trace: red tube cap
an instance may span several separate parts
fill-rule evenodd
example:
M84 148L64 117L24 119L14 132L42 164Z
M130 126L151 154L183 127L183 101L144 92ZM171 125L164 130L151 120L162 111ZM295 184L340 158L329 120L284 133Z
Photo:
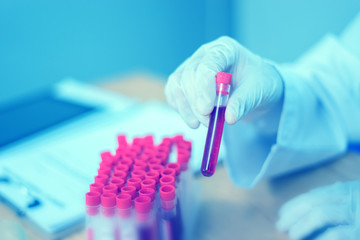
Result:
M139 156L138 156L136 160L144 162L148 161L150 157L150 155L144 153L142 154Z
M161 200L165 201L169 201L174 200L176 196L175 193L175 187L171 185L166 185L161 187L160 188L160 196Z
M98 169L98 173L99 175L103 174L109 176L110 176L112 169L111 167L104 165L103 165Z
M100 153L100 158L101 156L102 161L109 161L109 160L113 161L113 157L110 151L105 151Z
M128 145L127 143L126 136L126 135L121 134L123 135L119 135L117 136L118 146L120 147L124 147Z
M110 193L117 194L118 192L118 187L115 185L106 185L108 186L104 186L102 190L104 195L106 193Z
M131 195L131 196L133 200L136 196L136 187L132 186L125 186L121 188L121 194L127 194Z
M160 178L160 184L161 186L170 185L174 186L175 184L175 178L172 176L164 176Z
M152 171L156 171L160 173L164 168L165 167L159 164L155 165L151 165L150 168Z
M142 180L146 179L145 178L146 172L143 170L135 170L134 168L134 170L131 174L132 177L139 178Z
M129 169L131 169L133 162L132 158L127 157L123 157L120 161L121 164L128 166Z
M183 135L179 134L180 135L176 135L173 139L173 142L178 143L179 141L183 141L184 140Z
M127 209L131 208L132 204L132 196L129 194L122 193L124 194L119 194L116 198L117 208L122 209Z
M135 204L135 208L138 213L146 213L150 212L151 208L151 198L146 196L140 196L142 197L137 197L134 202Z
M218 72L216 75L216 83L232 84L231 83L232 74L227 73L223 72Z
M113 193L105 193L101 195L101 205L104 207L114 207L116 204L116 195Z
M125 180L126 180L128 173L123 171L117 171L113 173L112 178L119 178Z
M166 169L174 169L176 173L176 177L177 176L180 174L181 168L180 164L178 163L168 163L166 167L168 168Z
M146 145L153 145L154 143L154 137L152 135L148 135L144 137L144 141Z
M125 180L118 178L114 178L108 183L111 185L115 185L118 189L118 191L124 186L125 182Z
M142 181L141 184L141 189L150 188L155 190L156 188L156 181L153 179L146 179Z
M99 175L94 178L95 182L96 183L100 183L104 185L106 185L108 182L109 177L108 176L104 174L101 174Z
M129 166L121 163L120 163L115 167L114 171L119 171L128 172L129 170Z
M101 194L98 192L89 192L87 193L86 194L86 205L89 206L98 206L101 202L100 198Z
M133 178L129 178L127 181L127 185L129 186L133 186L137 189L135 190L139 190L141 187L141 181L143 181L139 178L131 177Z
M145 162L141 162L137 161L139 162L135 162L133 166L133 169L136 170L141 170L146 171L147 169L147 164Z
M152 179L156 181L157 184L159 181L159 176L160 176L159 172L155 171L149 171L151 172L147 172L145 176L145 179Z
M100 183L94 183L90 185L90 192L97 192L101 194L102 193L102 189L104 186L104 184Z
M161 172L161 176L171 176L175 177L176 175L176 171L174 169L168 168L167 169L163 169Z
M150 167L150 169L152 165L159 165L160 164L161 165L162 164L162 160L157 158L154 158L150 160L149 159L148 164Z
M141 189L139 192L139 196L146 196L151 198L151 201L154 201L155 195L155 190L151 188L143 188L145 189Z

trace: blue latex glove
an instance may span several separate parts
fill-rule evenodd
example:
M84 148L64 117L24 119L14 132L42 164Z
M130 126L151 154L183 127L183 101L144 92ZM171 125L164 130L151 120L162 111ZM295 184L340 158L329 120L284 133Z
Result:
M314 189L293 199L288 202L281 208L279 213L280 217L277 223L277 228L282 231L288 232L291 239L341 240L356 240L360 239L360 189L360 181L353 181L355 182L336 183L332 185Z
M165 88L165 94L168 102L172 107L176 109L188 125L193 128L198 127L200 122L208 126L208 116L213 109L216 95L215 86L215 76L217 72L227 72L233 74L231 93L225 115L225 119L228 124L233 124L247 115L247 119L250 120L262 115L277 106L281 105L283 92L283 83L281 77L273 65L254 54L242 46L236 41L228 37L222 37L214 41L201 46L194 54L178 67L174 73L170 75Z

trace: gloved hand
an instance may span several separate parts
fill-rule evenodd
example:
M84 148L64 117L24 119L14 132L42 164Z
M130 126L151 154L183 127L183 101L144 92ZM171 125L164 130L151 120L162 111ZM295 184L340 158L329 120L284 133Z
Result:
M232 124L248 115L247 119L251 120L273 109L274 105L278 105L282 102L283 88L283 83L281 78L274 66L248 50L234 40L228 37L222 37L214 41L201 46L195 53L177 68L173 74L171 74L165 88L165 93L168 103L177 110L185 121L190 127L195 128L199 126L199 121L208 126L208 115L212 112L216 96L215 79L216 72L227 72L233 75L231 87L231 93L225 115L225 119L228 124Z
M353 181L355 182L336 183L332 185L318 188L310 191L295 198L284 204L279 213L280 217L277 223L277 228L282 231L288 232L291 239L341 240L360 240L360 181Z

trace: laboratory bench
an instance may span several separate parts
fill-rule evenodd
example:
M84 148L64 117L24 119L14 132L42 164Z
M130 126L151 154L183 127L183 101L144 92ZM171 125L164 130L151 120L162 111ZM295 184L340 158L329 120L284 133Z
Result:
M330 184L339 181L355 180L359 178L360 166L360 156L355 153L349 153L319 167L310 169L276 179L262 181L252 189L245 189L237 187L230 180L225 167L219 165L214 176L210 178L199 176L194 181L201 186L201 193L194 238L198 240L238 239L249 240L285 240L289 239L286 235L277 231L275 227L279 207L285 202L295 196L316 187ZM98 84L102 88L136 98L142 101L155 100L165 101L163 90L165 81L162 81L156 77L150 77L146 75L133 75L124 79L118 78L110 79L104 83ZM0 218L18 222L24 228L26 233L34 240L41 239L30 227L20 221L13 212L4 205L0 204ZM69 240L76 240L85 239L85 233L82 231L65 238Z

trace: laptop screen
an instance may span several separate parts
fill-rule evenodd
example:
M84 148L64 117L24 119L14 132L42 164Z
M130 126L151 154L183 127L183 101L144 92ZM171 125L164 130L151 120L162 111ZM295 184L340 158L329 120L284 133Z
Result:
M47 93L23 100L0 108L0 148L8 145L42 131L81 115L89 112L95 110L95 108L56 98L50 94Z

